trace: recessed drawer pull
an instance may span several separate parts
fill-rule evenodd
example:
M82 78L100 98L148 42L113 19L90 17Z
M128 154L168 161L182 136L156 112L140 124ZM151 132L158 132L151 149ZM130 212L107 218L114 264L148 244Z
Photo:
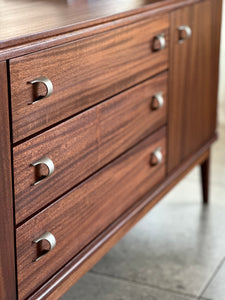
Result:
M41 177L40 180L36 181L33 185L37 185L38 184L52 175L54 171L54 165L53 161L49 158L48 157L44 157L40 159L34 163L31 164L31 166L37 166L42 165L42 164L46 166L48 170L48 174L44 176Z
M28 82L31 84L41 83L45 85L46 89L46 94L44 95L39 96L38 99L37 99L30 103L31 104L33 104L37 102L50 96L53 92L53 85L51 81L51 80L44 76L40 76L40 77L34 79Z
M160 34L154 37L153 44L153 49L154 51L158 51L163 50L166 46L166 40L163 32L162 34Z
M162 148L160 147L158 147L151 155L150 164L153 166L155 166L161 163L163 159L162 150L161 152Z
M164 105L164 101L163 94L164 93L160 92L156 94L155 94L152 99L152 103L151 106L153 110L157 110L163 106Z
M183 43L185 40L190 39L191 35L192 35L192 31L190 27L186 25L181 25L183 26L178 27L179 35L179 43Z
M56 240L53 234L49 232L46 232L43 234L38 238L34 240L32 240L34 241L32 242L37 244L43 241L47 241L49 244L49 249L47 250L43 250L40 256L35 259L34 262L39 260L45 255L55 248L56 244Z

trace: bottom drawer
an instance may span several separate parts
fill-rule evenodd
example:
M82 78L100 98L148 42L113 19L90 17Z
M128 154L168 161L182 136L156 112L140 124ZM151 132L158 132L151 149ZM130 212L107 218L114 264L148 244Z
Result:
M74 256L94 238L133 204L147 193L152 187L158 183L165 177L166 169L165 163L166 151L166 140L165 135L166 129L162 128L154 134L144 140L109 165L104 168L90 178L22 225L16 229L18 283L19 299L25 298L65 264L69 260ZM55 248L49 251L50 244L56 242ZM49 235L42 236L46 232L52 233ZM41 235L43 240L37 241ZM51 239L50 243L46 241L49 237Z

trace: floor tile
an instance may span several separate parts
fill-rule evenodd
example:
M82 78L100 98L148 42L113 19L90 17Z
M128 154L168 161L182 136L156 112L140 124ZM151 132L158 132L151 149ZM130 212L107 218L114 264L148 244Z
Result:
M224 300L225 298L225 262L224 262L213 279L212 281L207 288L203 295L203 297L214 300Z
M93 270L98 273L106 274L138 282L182 292L198 296L224 255L225 251L225 240L221 238L225 230L225 193L224 188L217 186L212 188L212 204L206 207L202 205L200 200L201 196L199 184L183 181L170 193L140 222L95 266Z
M194 300L194 298L173 293L169 291L164 291L157 289L125 281L92 274L88 273L61 298L61 300Z

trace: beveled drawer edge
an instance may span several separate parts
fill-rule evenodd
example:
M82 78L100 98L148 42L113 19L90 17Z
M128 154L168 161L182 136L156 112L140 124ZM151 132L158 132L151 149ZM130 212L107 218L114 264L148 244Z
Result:
M44 299L58 299L77 281L88 271L113 247L136 223L168 193L180 180L184 178L187 173L197 165L202 163L209 156L209 148L213 142L217 139L217 133L213 137L191 156L181 163L177 169L167 175L167 177L154 188L148 194L129 209L103 232L60 270L51 278L38 290L28 298L29 300Z

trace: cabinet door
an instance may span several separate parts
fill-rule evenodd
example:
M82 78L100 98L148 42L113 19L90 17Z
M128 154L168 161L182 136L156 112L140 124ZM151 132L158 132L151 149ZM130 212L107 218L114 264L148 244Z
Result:
M177 166L183 160L189 156L203 145L214 135L216 127L217 92L218 82L218 63L220 34L221 4L221 0L208 0L179 9L171 13L170 52L169 94L169 107L168 128L169 132L168 155L168 170L169 172Z

